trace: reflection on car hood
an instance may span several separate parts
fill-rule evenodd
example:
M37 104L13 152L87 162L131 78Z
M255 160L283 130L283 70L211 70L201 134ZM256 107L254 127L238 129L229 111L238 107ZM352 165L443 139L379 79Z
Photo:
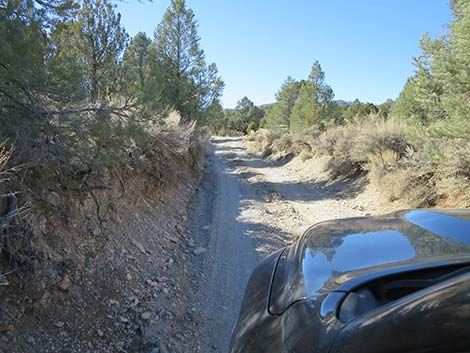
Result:
M432 210L420 210L402 211L378 217L366 217L336 220L320 223L307 230L296 245L286 251L279 267L281 273L277 273L274 279L271 303L275 306L274 311L282 311L291 303L304 297L311 297L335 290L348 290L356 284L359 278L363 278L375 273L382 273L399 269L426 267L458 262L470 262L470 209L434 209Z

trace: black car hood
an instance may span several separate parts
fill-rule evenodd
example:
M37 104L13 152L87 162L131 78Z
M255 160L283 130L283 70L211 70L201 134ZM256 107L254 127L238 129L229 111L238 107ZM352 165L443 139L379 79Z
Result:
M378 217L368 217L334 220L320 223L308 229L296 244L286 249L280 257L273 279L269 302L270 312L279 314L286 310L291 304L303 298L320 296L332 291L349 291L367 279L395 272L458 263L470 263L470 209L434 209L432 210L420 210L402 211Z

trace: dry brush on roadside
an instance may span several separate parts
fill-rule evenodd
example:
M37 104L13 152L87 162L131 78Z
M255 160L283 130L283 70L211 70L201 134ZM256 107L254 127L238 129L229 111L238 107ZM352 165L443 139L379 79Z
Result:
M456 207L470 207L470 170L469 153L470 143L464 140L434 139L422 132L417 138L411 128L400 122L370 117L353 124L332 127L323 132L313 127L301 134L293 135L288 133L276 134L263 129L248 136L251 153L259 152L262 156L276 159L289 154L299 155L302 159L313 158L326 158L325 169L333 180L340 178L348 178L366 175L369 180L385 197L388 201L403 200L411 207L431 207L435 206Z

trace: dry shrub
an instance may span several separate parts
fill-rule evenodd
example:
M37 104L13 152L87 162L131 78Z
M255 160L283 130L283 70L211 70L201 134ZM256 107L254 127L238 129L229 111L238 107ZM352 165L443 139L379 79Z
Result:
M361 123L344 126L334 127L329 129L319 136L314 145L314 149L318 154L330 156L331 160L326 165L327 170L332 178L345 177L355 175L363 170L368 171L380 176L384 175L405 155L408 145L403 127L395 123L386 121L366 121Z
M137 167L136 172L144 171L154 176L160 184L168 184L174 181L175 176L185 173L200 173L203 168L204 156L208 153L210 144L209 143L210 135L208 129L196 128L195 122L181 123L179 121L178 125L171 123L157 129L146 131L151 137L137 146L133 153L134 158L124 161L123 164L132 164Z
M329 129L320 135L315 146L316 150L323 155L328 155L332 157L343 157L350 156L350 152L353 146L356 135L356 130L355 126L337 126Z
M291 135L288 133L284 133L272 142L272 145L271 145L273 153L277 154L288 153L289 153L292 147L293 143Z
M439 196L435 186L439 178L435 166L426 155L423 151L418 151L408 148L405 156L396 163L393 168L385 174L372 174L372 181L379 187L381 191L391 202L400 199L406 200L409 205L413 207L431 207L435 205Z
M443 149L444 153L448 156L448 164L449 172L457 177L463 178L470 182L470 142L463 142L461 143L456 143L452 144L450 143Z
M265 157L271 153L270 145L273 141L274 137L273 133L266 129L260 129L253 133L249 134L247 139L250 143L248 147L248 152L252 154L260 153L261 155Z
M179 126L182 120L181 115L176 111L174 110L170 112L164 120L169 125L175 126Z
M245 137L247 141L252 142L256 141L256 139L257 135L256 135L255 131L251 130L246 136L247 137Z
M300 155L303 161L307 159L312 158L315 154L315 145L316 141L321 134L321 130L316 126L310 127L300 134L297 134L292 137L292 151L296 154Z
M360 165L354 162L350 159L346 157L337 157L333 158L330 158L326 164L325 168L332 179L336 179L342 177L348 177L356 175L361 171Z
M8 164L11 158L11 152L0 146L0 275L12 272L22 265L30 263L34 255L32 244L32 240L33 233L31 228L24 218L24 213L28 210L26 206L20 207L17 197L18 193L12 189L11 180L19 168L9 168Z
M331 178L335 179L341 177L349 177L357 174L362 170L363 160L355 160L351 152L353 147L356 130L354 126L342 126L338 127L333 127L322 133L316 141L314 148L317 154L330 156L330 158L326 165L326 169Z
M301 150L299 153L299 157L302 162L306 162L305 161L310 159L314 157L313 156L311 152L305 150Z
M376 121L374 122L368 122L357 126L354 138L354 143L350 152L353 160L360 161L367 161L365 169L383 175L393 168L396 163L405 155L409 146L405 134L404 126L391 121Z

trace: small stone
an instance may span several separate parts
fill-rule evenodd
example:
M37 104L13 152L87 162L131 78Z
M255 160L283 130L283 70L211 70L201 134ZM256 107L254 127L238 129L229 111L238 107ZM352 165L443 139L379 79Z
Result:
M119 301L113 299L109 299L108 303L111 305L115 305L118 306L120 305Z
M168 238L171 242L176 243L178 243L178 238L173 236L169 236Z
M65 324L65 322L59 321L58 321L54 323L54 327L55 326L59 328L62 328Z
M132 242L143 254L147 254L147 252L144 246L139 242L133 239Z
M50 297L50 293L47 291L46 290L42 296L39 301L40 305L45 306L47 304Z
M137 305L139 302L138 298L135 296L131 296L130 298L129 296L129 300L131 303L131 307L133 307L137 306Z
M150 320L151 318L151 312L145 312L141 314L142 319L146 320Z
M97 333L99 337L103 337L104 333L100 328L99 330L98 328Z
M208 225L204 225L206 226L202 226L204 227L201 229L206 230L210 229L210 226Z
M158 282L153 281L149 279L146 281L146 283L155 288L156 286L157 288L159 284L158 283Z
M163 292L164 295L168 295L169 293L169 289L167 288L163 288L162 292Z
M48 202L52 205L52 206L57 207L60 205L61 201L61 199L59 195L55 192L50 192L47 197Z
M47 230L46 227L47 221L46 217L42 214L38 216L38 229L44 234L45 234Z
M133 279L130 273L127 273L126 275L126 279L130 281L131 280Z
M10 323L0 323L0 332L10 332L15 330L15 328L14 324Z
M9 282L7 278L5 277L7 276L1 275L0 276L0 286L8 286L9 284Z
M120 316L120 321L123 323L128 323L129 321L126 317Z
M199 247L195 249L194 248L193 253L194 255L198 256L204 253L205 251L206 253L206 249L202 247Z
M67 291L69 288L71 283L70 278L68 274L65 274L62 280L59 284L59 289L63 291Z

